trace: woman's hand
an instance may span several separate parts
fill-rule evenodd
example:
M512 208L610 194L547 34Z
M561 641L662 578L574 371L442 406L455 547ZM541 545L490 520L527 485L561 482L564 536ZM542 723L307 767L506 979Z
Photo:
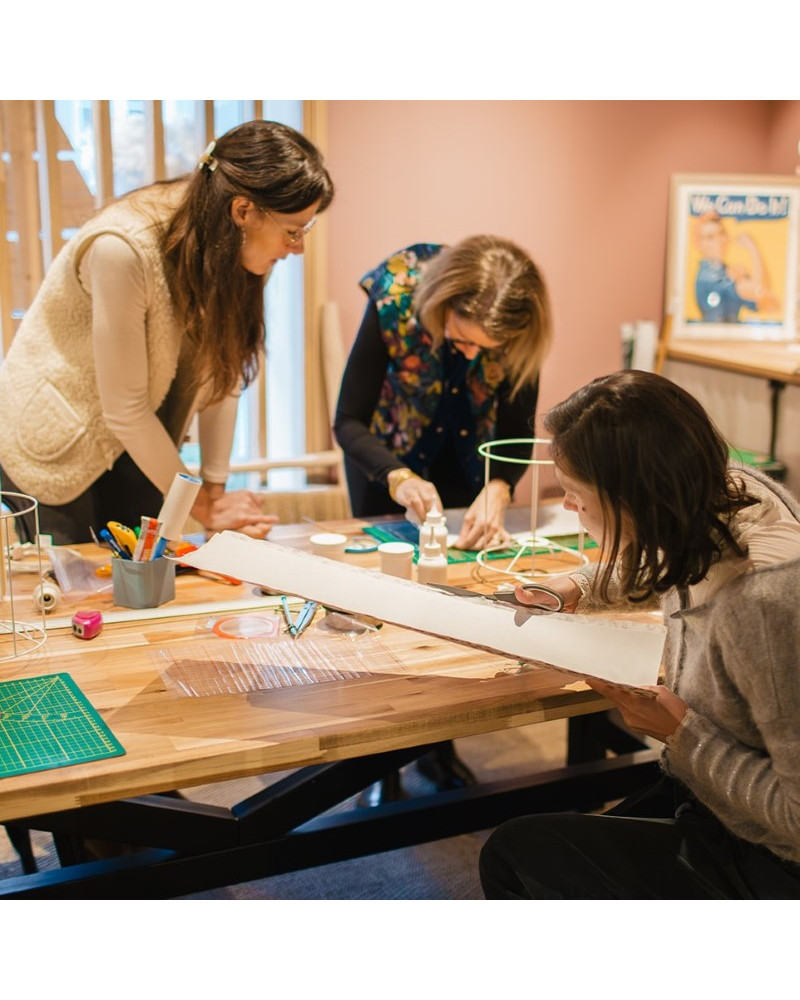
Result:
M409 510L413 511L422 523L431 509L435 507L441 512L442 504L435 486L430 482L416 475L405 479L399 484L394 493L394 498L397 503Z
M478 495L470 506L465 515L460 533L454 544L456 548L477 550L487 547L507 544L511 538L504 526L504 514L511 498L509 485L503 480L495 479L490 481Z
M615 704L620 711L626 726L632 730L651 737L663 742L677 730L688 710L687 704L664 685L648 686L644 689L653 692L656 697L648 697L632 689L624 688L592 678L587 678L587 685Z
M255 538L264 538L279 519L273 515L264 514L256 495L248 490L225 491L219 484L203 484L191 512L193 517L201 523L208 535L225 530L236 530Z
M569 613L574 613L581 598L581 590L575 582L566 576L542 581L548 589L553 590L561 596L564 602L562 612ZM514 592L516 600L522 605L534 605L541 599L536 594L525 590L523 586L516 586Z

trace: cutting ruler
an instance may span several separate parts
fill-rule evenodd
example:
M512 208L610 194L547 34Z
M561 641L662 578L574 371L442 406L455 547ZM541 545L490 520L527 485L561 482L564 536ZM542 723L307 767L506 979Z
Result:
M57 674L0 682L0 778L122 755L126 752L68 673Z

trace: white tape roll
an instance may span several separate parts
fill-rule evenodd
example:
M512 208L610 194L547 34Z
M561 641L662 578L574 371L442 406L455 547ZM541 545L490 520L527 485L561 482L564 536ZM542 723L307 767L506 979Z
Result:
M182 473L177 473L157 519L161 522L160 535L170 541L180 539L187 519L202 484L201 479Z
M47 614L55 611L60 603L61 597L61 591L58 585L53 582L45 582L36 586L33 593L33 600L37 609Z

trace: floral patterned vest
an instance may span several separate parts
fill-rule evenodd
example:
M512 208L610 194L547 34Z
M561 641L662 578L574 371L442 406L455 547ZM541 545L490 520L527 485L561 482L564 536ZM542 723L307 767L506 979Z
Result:
M441 353L433 349L431 336L418 321L414 313L413 296L427 263L444 248L439 244L420 243L399 251L362 277L360 284L376 307L389 361L370 429L373 434L383 440L395 455L402 456L411 451L433 419L442 394L443 364ZM478 442L492 440L495 430L498 390L505 376L497 351L482 351L471 364L466 379L466 386Z

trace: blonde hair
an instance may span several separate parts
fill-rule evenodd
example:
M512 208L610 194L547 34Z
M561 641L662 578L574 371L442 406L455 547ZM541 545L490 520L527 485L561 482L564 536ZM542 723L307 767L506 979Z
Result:
M450 308L459 316L478 324L489 338L501 344L496 350L511 385L512 398L524 385L534 382L552 340L551 308L544 279L535 264L523 250L509 240L487 235L470 237L451 247L447 247L428 264L415 294L415 309L423 326L431 333L436 348L443 342L446 313Z

